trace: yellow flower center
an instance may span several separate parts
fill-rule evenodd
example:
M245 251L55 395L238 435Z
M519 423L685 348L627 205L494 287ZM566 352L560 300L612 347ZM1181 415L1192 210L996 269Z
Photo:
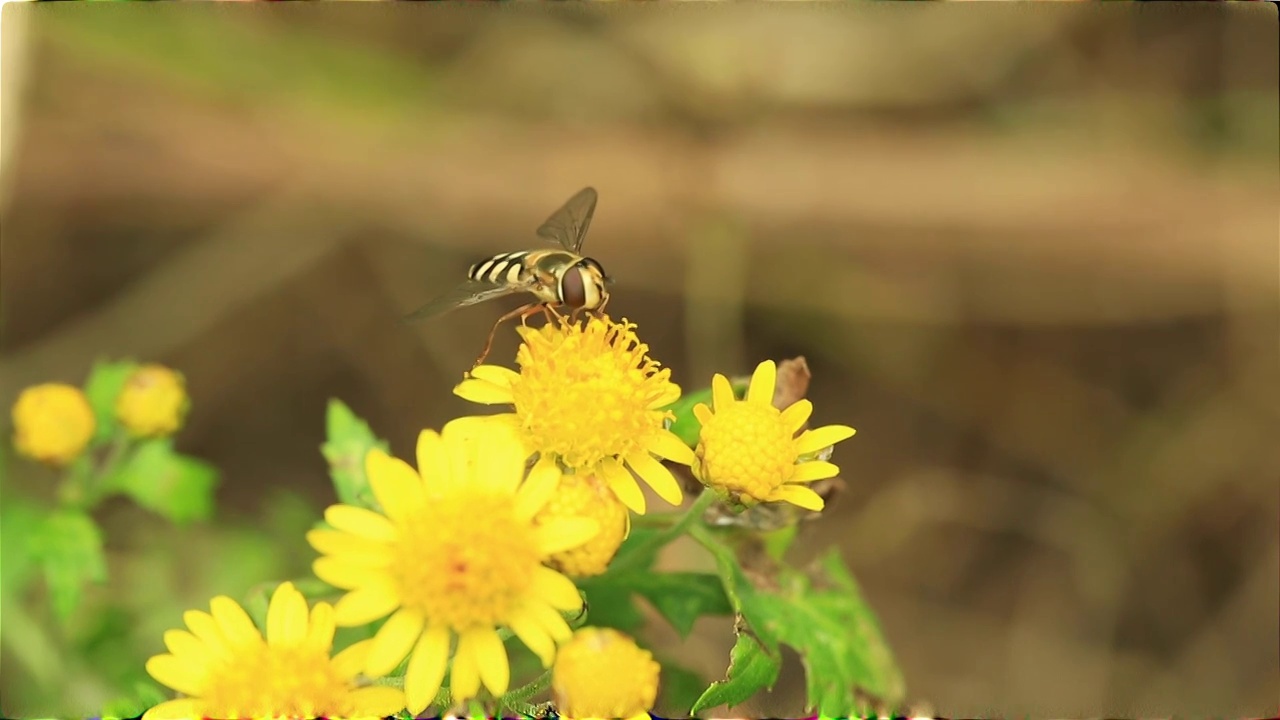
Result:
M260 718L273 717L306 718L347 714L349 683L340 677L326 650L305 647L275 648L261 644L251 650L239 649L235 661L215 666L206 677L204 691L201 695L204 716L212 718Z
M656 699L660 667L649 652L638 647L631 638L615 630L603 628L583 628L574 634L573 638L558 651L552 675L552 688L558 711L563 718L627 718L650 711Z
M136 436L162 436L176 432L183 421L188 403L184 380L179 374L163 365L143 365L130 376L117 400L116 413L122 424Z
M596 519L601 531L585 544L550 556L548 565L572 577L587 577L603 573L628 533L630 516L628 510L603 480L593 475L579 474L566 474L561 476L556 493L534 519L538 526L552 525L565 519L582 517Z
M775 407L747 402L734 402L727 407L719 408L703 426L697 451L700 477L707 483L727 489L756 500L763 500L775 489L790 479L794 473L797 456L794 437L782 419L781 413Z
M532 524L518 519L513 511L510 498L465 493L444 498L431 504L431 518L405 526L390 569L392 577L397 579L404 607L419 607L431 621L443 623L460 633L472 627L497 625L508 618L532 580L541 560ZM473 525L464 518L485 518L484 526ZM436 522L441 518L454 520L452 526Z
M563 319L536 329L524 326L520 331L524 341L517 353L521 376L511 385L516 415L534 448L556 454L571 468L591 468L605 458L625 456L643 447L655 430L661 429L666 413L649 408L678 398L678 390L669 380L669 371L647 356L648 346L639 342L629 322L616 323L593 316L583 324Z
M68 463L82 452L94 435L97 425L94 413L82 391L74 386L58 383L48 383L24 389L13 406L12 415L15 429L14 442L16 449L22 454L37 460L57 465Z

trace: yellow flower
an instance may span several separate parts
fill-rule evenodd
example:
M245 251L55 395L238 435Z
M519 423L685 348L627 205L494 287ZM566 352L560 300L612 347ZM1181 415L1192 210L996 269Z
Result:
M804 398L781 412L771 404L776 382L776 365L772 360L757 365L744 401L737 400L728 379L722 375L714 375L712 386L714 412L704 404L695 405L694 412L702 427L693 468L696 476L705 484L728 493L732 499L749 506L762 501L783 501L814 511L822 510L824 504L821 496L802 484L836 476L840 470L832 463L805 457L853 436L856 432L852 427L833 425L808 430L796 437L812 412L812 403Z
M593 316L581 323L562 318L538 328L519 327L523 342L516 354L520 372L489 364L475 367L454 393L476 403L514 405L514 413L495 415L517 428L531 453L538 453L541 467L554 467L558 460L572 472L601 476L629 509L644 514L645 498L631 471L638 475L665 501L677 506L684 499L678 481L657 457L689 465L694 461L692 450L663 425L672 415L661 409L679 398L681 389L670 381L670 371L648 356L648 346L638 341L633 324Z
M555 525L539 527L532 521L555 491L559 473L535 467L525 480L526 455L511 425L472 416L449 422L440 434L425 429L419 436L416 451L418 470L376 449L366 456L366 477L382 512L345 505L329 506L324 517L334 529L309 531L308 542L323 555L313 565L317 577L348 592L334 606L338 625L360 626L391 615L373 638L365 667L367 675L386 675L408 656L405 690L408 709L416 715L429 706L443 683L453 635L459 637L452 658L451 693L456 704L477 696L481 682L496 696L506 692L509 682L508 655L496 628L506 626L549 667L554 660L557 644L570 638L570 629L561 612L581 611L582 598L572 581L543 564L553 555L583 544L599 531L595 520L569 518Z
M78 387L60 383L47 383L26 388L19 396L12 409L12 418L15 426L14 445L19 453L36 460L54 465L65 465L82 453L96 431L95 415L84 394Z
M567 720L583 720L587 718L605 718L612 719L645 717L655 703L659 681L660 667L649 652L638 647L630 637L613 629L586 627L577 631L571 640L562 647L552 672L552 691L557 712Z
M169 653L150 657L145 668L154 679L188 697L161 703L147 711L142 720L185 720L191 718L241 718L382 717L399 712L404 706L403 691L385 686L358 686L357 676L372 642L366 639L331 657L335 627L333 607L319 602L309 612L305 598L290 582L278 585L268 605L266 639L242 607L229 597L219 596L211 601L211 613L193 610L183 614L187 630L170 630L163 635Z
M117 400L115 408L116 416L128 431L136 437L156 437L169 435L177 431L184 420L189 404L183 376L173 370L159 364L148 364L140 367L130 376Z
M601 480L592 475L564 474L561 478L557 490L545 507L534 519L538 526L553 526L570 518L585 517L594 519L602 530L595 537L581 546L552 555L549 560L550 566L572 577L587 577L602 574L629 533L630 515L627 509Z

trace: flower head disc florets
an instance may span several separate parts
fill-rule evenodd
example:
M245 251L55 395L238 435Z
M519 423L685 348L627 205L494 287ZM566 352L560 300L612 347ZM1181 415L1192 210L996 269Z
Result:
M836 425L807 430L797 437L812 412L812 402L802 399L781 412L772 403L776 382L776 364L766 360L755 369L745 400L737 400L727 378L717 373L712 384L714 411L703 404L695 405L694 412L702 427L693 470L704 484L722 490L744 505L781 500L815 512L824 506L821 496L802 484L835 476L839 470L833 463L804 457L855 435L854 428Z
M456 703L475 697L482 682L495 696L506 692L509 680L508 656L496 628L507 627L550 667L558 644L570 638L570 629L561 613L581 610L581 596L571 580L545 565L550 557L588 542L599 530L595 520L568 517L550 527L533 521L555 491L560 472L554 468L536 467L525 478L527 454L510 424L472 416L448 423L440 434L424 430L418 438L416 471L403 461L373 449L366 458L367 479L382 512L345 505L330 506L324 516L334 530L312 530L306 538L322 556L313 563L317 577L348 592L334 607L337 624L357 627L391 615L373 638L363 669L370 676L386 675L408 656L405 691L408 710L421 713L437 694L449 663L452 637L458 638L452 657L451 692Z
M213 599L210 613L189 610L183 617L189 630L170 630L163 637L169 653L152 657L145 665L150 676L188 697L159 704L146 712L145 720L175 720L191 718L255 718L383 717L404 708L403 691L385 686L360 687L355 681L371 641L362 641L331 657L335 627L333 607L321 602L309 611L305 599L289 582L277 587L268 605L266 640L241 606L226 596Z
M83 392L79 388L63 383L46 383L23 389L12 409L12 417L15 428L13 442L17 451L30 458L56 466L62 466L70 462L84 451L97 430L97 422L92 408Z
M600 475L629 508L643 514L646 502L628 467L669 503L680 504L683 494L673 475L654 456L690 465L694 453L663 425L671 414L663 409L680 397L680 388L670 381L670 371L648 356L648 347L636 337L633 323L592 316L582 322L560 317L539 328L520 327L523 342L517 353L518 372L494 365L478 365L454 392L472 402L513 405L514 412L497 416L517 428L531 454L540 454L540 461L561 463L573 472Z
M561 650L552 672L552 691L558 714L567 720L645 718L655 703L661 669L650 652L639 647L631 637L610 628L585 627L577 631Z

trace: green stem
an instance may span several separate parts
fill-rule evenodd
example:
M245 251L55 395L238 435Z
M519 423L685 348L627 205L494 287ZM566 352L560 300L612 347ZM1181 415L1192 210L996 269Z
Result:
M102 463L86 481L86 495L90 505L94 504L111 489L103 483L110 479L118 466L133 446L132 440L122 432L118 431L112 440L106 456Z
M508 708L522 715L533 716L535 708L529 701L534 697L548 689L551 683L551 671L546 671L529 683L509 691L499 698L497 704L497 710L499 715L504 708Z
M653 536L629 551L626 556L613 564L609 569L609 573L629 571L635 563L640 562L651 553L656 551L687 531L691 526L700 521L705 511L715 501L717 494L709 488L705 488L691 506L666 530Z

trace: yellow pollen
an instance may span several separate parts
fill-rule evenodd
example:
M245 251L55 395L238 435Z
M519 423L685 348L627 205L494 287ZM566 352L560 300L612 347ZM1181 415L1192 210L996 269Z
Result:
M461 494L431 503L431 517L404 527L389 571L398 584L404 607L419 607L432 622L446 624L458 633L479 626L492 626L504 622L531 582L541 561L532 523L515 518L510 497ZM484 526L465 523L462 518L485 518ZM453 519L453 524L438 523L439 518Z
M516 354L521 376L511 385L515 411L522 428L535 447L559 456L570 468L591 468L607 457L624 457L643 448L656 430L660 430L666 413L648 407L670 394L669 372L647 356L648 346L639 342L628 323L615 324L593 317L581 325L563 319L538 328L520 328L524 341Z
M332 663L326 650L302 647L288 648L271 648L264 644L250 651L240 651L233 662L219 664L210 671L201 698L205 716L214 718L251 717L275 717L308 718L345 709L350 684L341 678Z
M700 459L701 476L717 485L757 499L768 497L772 491L789 480L795 471L796 455L794 433L790 432L777 408L748 402L735 402L724 408L718 408L702 429L697 453Z

